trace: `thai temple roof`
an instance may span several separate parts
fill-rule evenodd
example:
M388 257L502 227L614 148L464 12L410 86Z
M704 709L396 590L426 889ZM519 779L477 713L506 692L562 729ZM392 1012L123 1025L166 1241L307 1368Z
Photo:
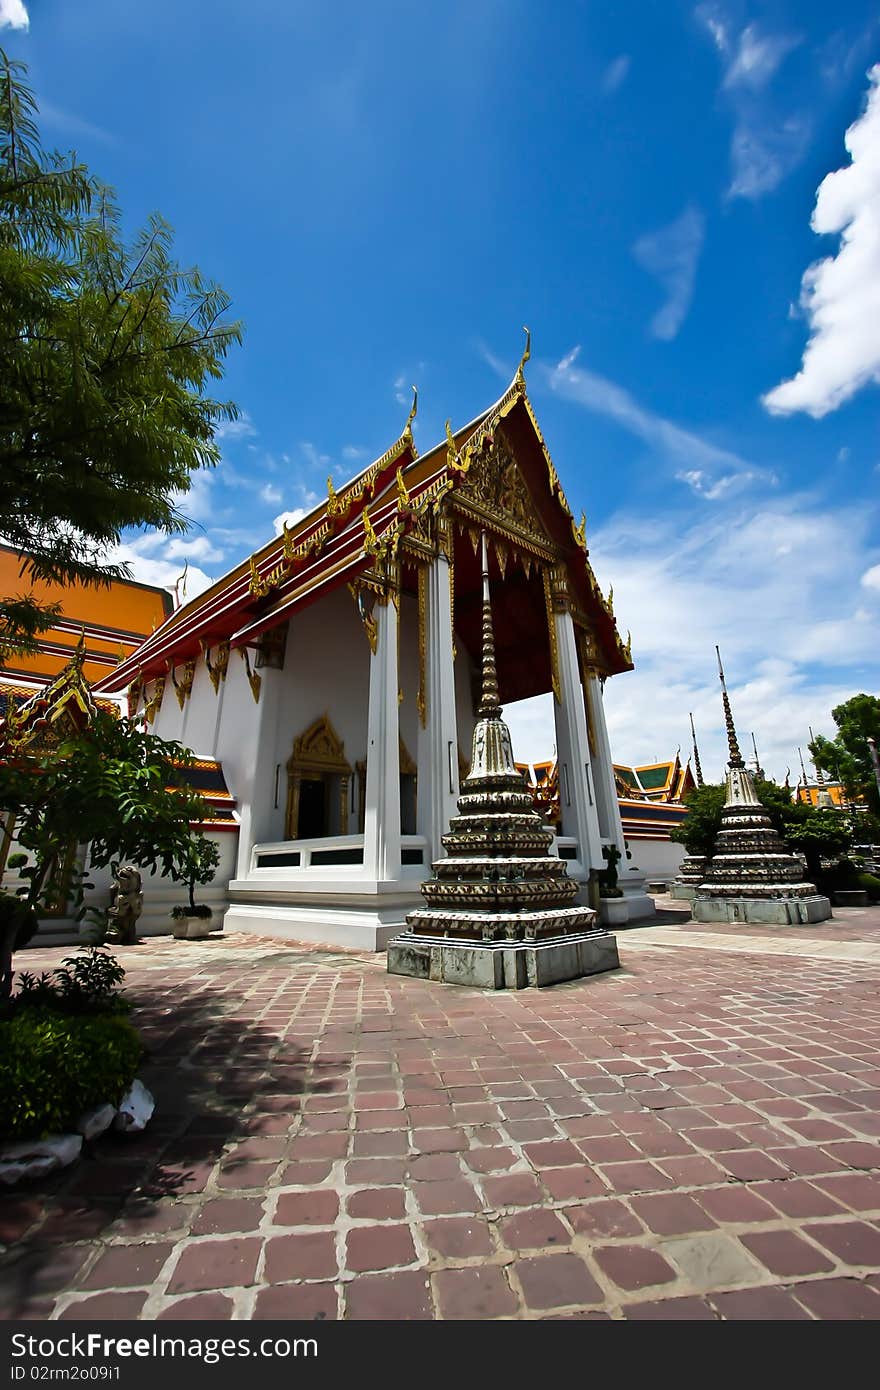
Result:
M681 801L686 792L696 785L689 763L682 764L677 753L672 760L637 766L614 764L614 771L620 797L670 802Z
M442 497L465 486L472 465L500 428L512 450L528 492L528 507L521 509L517 545L546 560L547 546L566 566L575 601L589 617L601 663L609 674L632 668L630 650L617 631L611 601L602 594L589 561L584 522L575 523L527 394L522 370L529 347L506 393L478 416L420 456L412 432L416 401L399 438L367 468L337 489L328 478L328 497L293 526L285 529L189 603L173 612L155 632L98 684L102 691L119 691L134 682L153 679L222 642L244 649L300 607L396 556L400 542L418 544L421 526ZM473 522L492 536L492 508L486 508Z
M63 584L36 579L21 573L26 556L0 543L0 593L7 595L32 594L40 603L61 605L61 616L38 638L39 650L31 656L13 655L2 668L2 679L7 697L17 701L20 686L29 693L56 677L68 664L82 638L85 643L83 672L90 685L99 682L161 625L173 609L170 595L165 589L129 580L111 580L107 585L87 586L75 581Z

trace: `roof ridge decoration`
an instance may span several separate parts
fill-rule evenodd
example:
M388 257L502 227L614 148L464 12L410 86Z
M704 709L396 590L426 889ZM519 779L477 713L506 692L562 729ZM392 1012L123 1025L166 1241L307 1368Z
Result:
M9 708L7 718L0 722L0 740L19 748L41 741L54 732L53 726L66 723L68 733L83 724L90 723L98 711L89 685L84 676L83 667L86 656L84 627L70 660L43 688L36 691L16 708ZM68 706L72 704L79 713L75 714Z
M412 430L418 407L418 389L413 385L413 401L402 432L391 446L363 472L336 491L331 474L327 479L328 492L324 518L307 538L298 545L293 540L293 528L282 522L282 551L280 560L266 572L262 574L253 554L249 560L249 593L261 599L282 583L293 565L319 555L336 528L334 522L346 520L352 510L373 497L377 479L385 468L409 450L414 459L419 457Z

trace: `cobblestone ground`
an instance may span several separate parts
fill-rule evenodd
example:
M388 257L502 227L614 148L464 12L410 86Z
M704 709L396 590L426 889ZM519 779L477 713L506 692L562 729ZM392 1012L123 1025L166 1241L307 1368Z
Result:
M429 1319L437 1318L870 1319L880 1315L880 910L848 909L818 928L719 930L667 921L619 935L622 971L546 991L490 994L387 977L383 959L240 937L190 943L156 939L124 953L128 985L150 1053L142 1073L159 1100L156 1118L142 1137L98 1140L76 1169L0 1200L0 1285L6 1318ZM68 951L28 951L28 969L51 968Z

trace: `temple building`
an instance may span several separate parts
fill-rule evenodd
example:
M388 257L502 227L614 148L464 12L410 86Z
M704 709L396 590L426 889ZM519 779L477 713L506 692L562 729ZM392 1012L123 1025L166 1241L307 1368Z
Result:
M603 595L590 564L585 521L574 520L528 397L523 372L528 349L511 385L494 405L421 456L411 433L416 402L400 438L366 470L338 490L329 479L327 499L196 598L180 608L97 686L100 694L127 692L128 706L162 736L179 740L220 767L237 808L238 842L227 894L226 928L381 950L421 901L419 886L439 858L469 763L480 692L481 610L480 536L488 536L499 693L504 705L552 690L558 751L560 834L553 844L586 903L609 844L622 852L620 881L630 920L654 914L641 874L628 864L601 692L606 679L633 669L630 648L617 631L611 593Z

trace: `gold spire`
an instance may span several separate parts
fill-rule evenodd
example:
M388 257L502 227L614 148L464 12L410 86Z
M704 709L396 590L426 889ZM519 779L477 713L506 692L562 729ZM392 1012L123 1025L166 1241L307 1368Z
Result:
M730 758L729 762L732 768L744 768L745 765L740 752L735 729L718 645L716 643L716 650L720 680L722 689L722 696Z
M517 384L524 387L525 385L524 369L527 362L529 361L531 353L530 347L531 339L530 330L524 325L524 331L526 335L526 341L523 353L516 373L515 380Z
M333 484L332 475L328 475L327 481L328 497L326 510L328 517L334 517L340 512L341 506L335 489Z
M488 549L486 533L481 532L482 607L482 691L480 704L478 710L478 718L500 718L501 712L496 663L489 583L488 562Z

